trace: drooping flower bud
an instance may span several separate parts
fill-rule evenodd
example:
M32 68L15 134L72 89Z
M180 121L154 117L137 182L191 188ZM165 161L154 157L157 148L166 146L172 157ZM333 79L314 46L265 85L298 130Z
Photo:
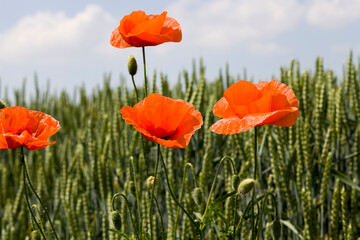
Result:
M150 189L154 186L154 182L155 180L154 176L149 176L146 181L146 185L148 189ZM156 178L156 182L157 184L157 180Z
M137 63L135 57L132 55L130 55L128 59L128 71L131 76L134 76L137 72Z
M239 176L237 175L233 175L232 178L232 185L234 190L238 190L237 189L239 185L241 180Z
M117 230L121 230L121 217L119 211L115 210L117 211L112 211L111 214L111 218L115 229Z
M248 179L243 180L239 185L237 189L238 194L240 195L244 195L248 193L254 188L255 184L255 180L251 178L246 178Z
M41 236L39 232L37 230L33 230L31 233L31 240L41 240Z
M204 196L202 190L198 187L194 189L192 193L192 197L193 197L195 203L199 206L201 206L201 205L204 201Z
M279 220L277 219L275 219L273 223L273 236L275 240L276 240L280 239L281 233L281 224Z

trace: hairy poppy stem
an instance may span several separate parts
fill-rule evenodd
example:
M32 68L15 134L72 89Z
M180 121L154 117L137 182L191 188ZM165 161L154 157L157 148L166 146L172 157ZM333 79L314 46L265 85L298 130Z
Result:
M24 176L26 175L31 191L35 194L36 197L39 201L42 208L44 209L46 217L48 218L51 228L56 239L59 240L59 238L55 230L54 226L47 210L41 199L35 190L31 183L27 170L24 156L23 151L23 146L21 146L20 149L20 154L21 162L23 166L24 172ZM24 187L26 187L25 180L24 178ZM25 192L26 194L26 189Z
M154 196L154 198L156 205L159 215L162 229L161 232L162 230L161 237L162 235L161 239L166 239L164 238L165 236L164 232L165 234L165 232L163 220L161 212L159 206L157 198Z
M146 67L145 52L145 48L143 45L142 50L143 59L144 73L144 91L145 89L144 94L145 94L144 99L148 94L147 90L148 88L147 78L146 71Z
M132 80L135 92L136 96L136 103L140 102L139 101L138 91L135 83L134 76L135 75L131 75Z
M184 186L186 177L186 173L189 167L190 168L191 168L194 180L194 183L196 188L198 187L195 176L196 176L192 165L191 163L187 163L184 168L184 170L181 189L179 200L179 202L182 202ZM176 239L176 232L179 219L180 207L179 205L176 214L174 230L173 231L174 235L174 239Z
M32 219L35 223L40 232L44 239L47 239L45 234L39 224L35 217L34 212L33 214L32 209L30 205L27 193L26 180L26 169L24 156L23 151L23 146L21 146L19 155L23 171L23 175L24 187L25 198L28 209L30 212Z
M157 158L155 166L154 177L154 183L152 187L150 205L150 217L149 222L150 220L150 226L151 230L150 231L151 235L151 239L153 239L152 232L152 213L153 207L154 191L156 186L157 180L156 182L157 177L157 173L159 160L160 156L160 145L158 145Z
M190 220L193 226L195 227L199 234L200 239L203 239L203 234L199 227L199 226L190 215L186 209L178 202L174 194L170 185L170 181L169 180L166 166L160 150L160 145L158 145L158 153L160 153L160 157L163 165L164 170L167 183L170 194L175 202L184 212Z
M238 202L238 195L236 195L235 200L234 214L233 217L234 217L233 222L234 220L233 225L233 238L231 238L235 240L236 238L236 224L237 214L238 216L237 212L238 204L237 206Z
M36 211L39 217L39 224L41 227L44 233L45 231L45 229L42 221L40 215L41 217L40 211L36 205L35 204L31 206L31 210L32 209L34 208Z
M233 161L230 156L224 156L221 160L216 172L212 185L208 199L205 210L203 216L203 221L206 217L206 214L208 210L211 200L211 198L215 185L218 174L222 166L224 161L227 160L230 162L233 170L235 169Z
M115 199L119 196L123 197L127 205L130 216L131 221L134 229L135 230L137 239L140 239L139 236L138 230L137 230L135 222L132 215L132 211L129 203L125 195L121 193L117 193L113 196L112 201L112 206L113 210L116 210L115 206L114 202L115 204Z
M257 168L257 138L258 128L256 125L254 128L254 164L254 177L253 175L254 180L256 180ZM254 211L255 193L255 188L256 190L255 186L253 189L252 198L252 240L254 240L256 235L255 232L255 216Z
M139 232L141 235L142 231L142 222L140 206L140 200L138 192L138 187L136 179L136 172L135 168L134 161L133 157L130 157L131 164L133 169L133 179L135 187L135 192L136 196L137 204L139 223Z
M271 196L273 200L273 204L275 207L275 218L276 220L280 220L278 212L278 208L276 198L273 193L269 192L267 193L266 193L263 201L263 205L260 213L258 214L259 216L258 218L259 224L262 224L262 215L265 211L265 205L267 202L268 196ZM260 230L259 232L258 230L257 237L259 239Z

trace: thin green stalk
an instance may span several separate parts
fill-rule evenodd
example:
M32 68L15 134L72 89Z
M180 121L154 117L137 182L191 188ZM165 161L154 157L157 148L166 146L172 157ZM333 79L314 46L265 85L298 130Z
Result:
M234 238L231 238L235 240L236 236L236 226L237 212L238 194L235 198L235 204L234 213L234 217L233 222L234 220L233 225L233 237Z
M182 182L181 190L179 200L180 204L182 202L184 187L186 177L186 173L188 168L191 168L194 180L195 187L198 187L197 182L195 176L196 176L192 165L191 163L187 163L184 168L184 172ZM177 211L176 216L174 230L173 229L174 234L174 238L176 238L176 232L179 219L180 206L179 205Z
M145 52L145 48L143 45L142 50L143 59L144 73L144 91L145 89L144 94L145 94L144 98L148 95L147 88L148 88L146 72L146 67Z
M162 216L159 206L158 202L156 197L154 195L154 198L156 205L159 215L161 223L162 229L162 234L161 232L162 239L165 239L164 236L165 238L164 231L165 233L163 220Z
M166 165L163 158L161 154L160 147L160 145L159 144L158 153L160 153L160 157L162 161L163 166L166 178L169 191L173 199L176 203L184 212L190 220L193 226L195 227L199 234L200 239L203 239L203 235L201 230L200 229L198 225L190 215L186 209L178 202L174 194L170 185L170 182L168 178L167 170Z
M132 80L135 92L136 96L136 101L138 104L139 100L138 91L135 83L134 76L135 75L131 75Z
M23 174L24 188L25 198L28 209L30 212L32 218L40 232L44 239L47 239L46 236L41 227L37 221L33 212L32 211L29 201L27 193L26 180L25 168L25 164L22 147L21 146L20 155L21 162L23 169Z
M36 197L39 201L41 206L44 210L47 218L48 218L49 222L56 239L59 240L59 238L55 230L52 222L48 212L46 208L41 199L35 190L31 183L31 181L28 174L24 157L23 151L23 147L22 145L20 149L22 160L22 162L24 169L25 174L29 184L31 190L35 195ZM24 183L25 185L25 180Z
M271 196L273 199L274 203L273 203L275 207L275 219L280 221L279 215L278 212L278 208L276 198L273 193L269 192L267 193L266 194L264 198L262 209L260 213L261 214L258 214L257 222L256 226L257 225L259 221L261 225L262 219L262 214L264 213L265 209L265 205L267 202L268 196ZM258 236L257 238L259 239L259 237L260 232L259 230L257 234ZM261 230L260 226L259 229Z
M44 233L45 231L42 220L41 219L41 215L39 210L37 206L36 205L32 205L31 208L33 209L34 207L39 217L39 220L40 224L39 224L41 227ZM47 238L44 239L47 240Z
M152 187L151 195L150 206L150 225L151 229L150 231L151 235L151 239L153 239L152 232L152 214L153 206L154 192L156 185L157 179L156 175L157 176L158 165L160 156L160 145L158 145L157 158L155 166L154 177L154 183Z
M255 181L256 181L257 157L257 134L258 130L256 125L254 128L255 133L254 140L254 176L253 176ZM252 240L256 239L255 238L255 220L254 211L255 193L255 187L253 188L252 199Z
M215 185L218 174L223 164L224 160L229 160L231 164L233 172L234 174L235 167L233 161L229 156L226 156L221 159L218 169L217 167L217 169L213 182L208 199L205 210L203 216L204 216L203 220L204 219L206 218L206 214L208 210L210 204L211 198Z
M139 236L138 230L137 230L135 222L133 218L131 208L129 203L125 195L121 193L118 193L114 195L112 199L112 207L115 212L115 208L116 209L114 204L115 202L116 197L119 196L123 197L127 205L130 216L131 221L136 234L137 239L140 239Z
M140 200L138 192L138 187L136 179L136 172L135 168L134 161L133 157L130 157L131 165L132 163L133 173L133 179L135 187L135 191L137 203L138 215L139 223L139 232L141 236L142 234L142 222L140 206Z

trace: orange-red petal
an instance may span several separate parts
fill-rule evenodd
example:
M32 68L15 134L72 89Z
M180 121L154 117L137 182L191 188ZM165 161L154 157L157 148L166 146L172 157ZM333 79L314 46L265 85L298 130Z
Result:
M197 129L199 129L203 123L200 112L195 110L193 105L182 100L176 100L157 94L151 94L133 107L125 106L121 109L122 117L128 124L133 125L136 130L142 133L142 134L147 140L156 142L165 146L173 148L183 148L187 146L191 137Z
M22 107L8 107L0 110L0 149L8 148L11 149L23 146L31 150L43 148L51 144L54 144L55 142L51 143L47 141L49 137L55 134L60 128L59 123L49 115L43 113L38 111L32 111Z
M222 99L220 99L213 109L215 115L223 118L211 126L210 130L219 134L233 134L246 131L255 126L270 124L274 125L287 127L291 126L296 122L299 112L297 99L292 90L284 84L274 80L267 82L261 82L256 84L242 80L232 85L226 90Z
M112 33L110 41L111 45L118 48L134 47L153 46L161 44L165 42L180 42L182 38L182 34L180 24L174 19L166 16L168 12L164 11L161 15L147 15L144 11L138 10L140 11L135 11L128 15L124 16L119 25Z

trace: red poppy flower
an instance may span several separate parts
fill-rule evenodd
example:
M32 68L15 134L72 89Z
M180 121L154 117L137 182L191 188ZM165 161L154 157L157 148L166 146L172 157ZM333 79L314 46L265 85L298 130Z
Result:
M266 81L255 84L242 80L230 86L224 93L224 97L217 102L213 108L214 115L223 118L211 126L210 130L219 134L233 134L246 131L256 126L269 124L279 126L290 127L296 122L299 112L298 105L298 101L292 90L282 83L273 81L268 82Z
M200 112L195 110L193 105L180 99L176 100L157 94L150 94L145 99L138 103L134 107L124 106L121 110L122 118L126 120L126 123L131 125L144 136L147 140L152 141L170 148L184 148L189 144L191 136L202 126L203 122L202 117Z
M29 110L23 107L17 107L8 107L0 110L0 149L12 149L24 146L31 150L39 149L55 143L55 141L51 142L51 143L47 141L49 137L55 134L60 129L59 122L50 116L42 112Z
M182 34L180 25L175 19L166 16L168 12L164 11L161 15L147 15L144 11L138 10L140 11L133 11L130 15L126 15L121 21L119 26L115 28L111 35L110 44L115 47L120 48L134 47L153 46L161 44L165 42L180 42L182 38Z

